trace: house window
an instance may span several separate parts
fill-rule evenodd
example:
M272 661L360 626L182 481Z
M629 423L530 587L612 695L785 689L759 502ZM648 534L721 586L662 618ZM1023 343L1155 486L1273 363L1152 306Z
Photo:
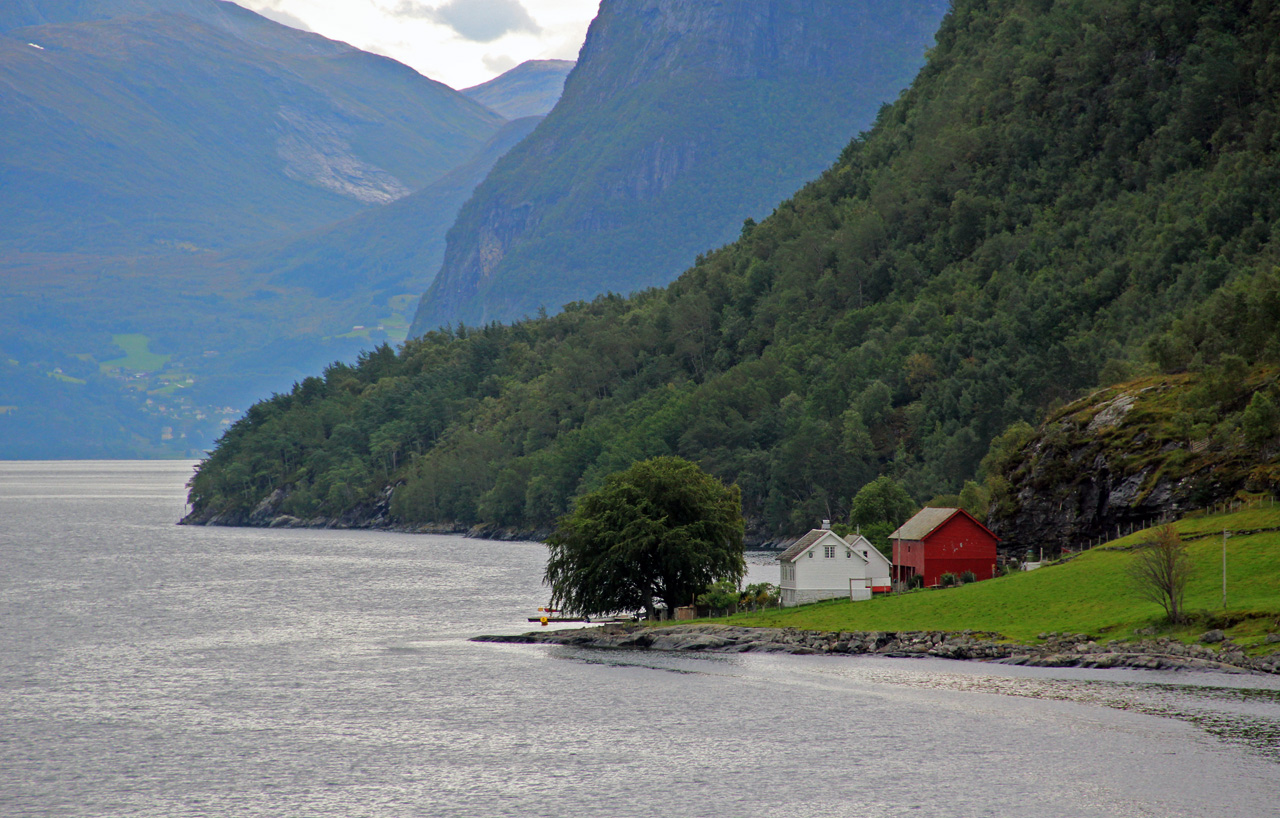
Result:
M835 546L824 546L824 558L830 559L835 557L835 553L836 549Z
M846 549L846 557L848 558L852 558L853 554L852 550L848 549Z
M814 550L813 552L812 550L808 552L808 556L809 558L813 558L814 556Z

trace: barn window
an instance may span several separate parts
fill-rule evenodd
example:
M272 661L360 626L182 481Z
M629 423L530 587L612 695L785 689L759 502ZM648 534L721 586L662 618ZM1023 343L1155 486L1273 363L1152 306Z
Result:
M835 555L836 548L832 545L824 546L824 558L835 558L836 554Z

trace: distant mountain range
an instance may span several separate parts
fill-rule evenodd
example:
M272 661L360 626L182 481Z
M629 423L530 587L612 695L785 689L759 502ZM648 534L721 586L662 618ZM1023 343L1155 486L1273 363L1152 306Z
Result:
M0 79L7 91L0 115L0 247L27 252L162 252L171 248L220 249L313 228L399 198L435 180L466 160L503 126L504 119L476 102L395 62L319 36L281 26L231 3L189 0L175 4L118 1L74 4L32 3L54 21L37 27L10 28L0 40ZM98 17L114 8L137 10L124 16Z
M205 449L244 405L335 359L350 359L372 342L403 339L414 304L441 261L445 234L458 209L498 157L530 131L537 117L511 122L482 104L391 60L275 23L236 5L215 0L32 0L0 7L0 190L0 453L0 457L103 457L185 455ZM544 88L525 96L526 80L518 78L504 93L511 104L549 108Z
M764 218L779 201L829 166L850 137L869 126L882 105L896 97L917 72L949 3L945 0L902 3L895 0L750 0L733 3L691 3L668 0L604 0L558 105L532 135L501 160L462 211L450 235L443 266L424 297L412 329L416 335L445 324L509 321L607 291L626 292L670 282L696 255L735 239L746 218Z
M510 119L534 116L543 116L550 112L561 96L566 77L576 63L566 60L533 60L524 62L490 81L463 90L463 94Z

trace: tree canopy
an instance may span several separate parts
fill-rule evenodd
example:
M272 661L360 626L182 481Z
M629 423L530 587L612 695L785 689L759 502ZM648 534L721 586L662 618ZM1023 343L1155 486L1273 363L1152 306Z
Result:
M888 535L915 513L919 507L898 482L887 476L881 476L862 487L853 498L851 503L850 522L871 542L887 556L891 554Z
M646 609L652 615L659 600L669 609L692 604L697 596L718 580L740 581L745 572L740 492L736 486L727 487L692 463L676 457L660 457L636 463L625 471L608 476L602 487L579 498L572 512L561 518L547 542L551 551L544 580L552 588L552 602L568 611L590 616Z

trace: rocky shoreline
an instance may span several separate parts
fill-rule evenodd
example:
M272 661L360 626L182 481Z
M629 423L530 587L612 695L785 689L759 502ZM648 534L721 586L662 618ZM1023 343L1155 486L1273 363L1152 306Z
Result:
M407 524L394 521L390 511L391 499L395 486L387 486L376 499L353 507L342 515L301 518L284 513L282 507L289 494L289 488L279 488L263 499L251 510L223 511L212 508L193 510L179 521L178 525L272 528L371 530L418 534L445 534L501 541L544 542L552 533L551 527L533 528L502 527L496 524L467 525L454 523L438 524ZM795 539L768 537L749 522L745 545L752 549L767 549L784 547Z
M390 513L390 499L394 487L388 487L376 501L356 506L341 516L320 516L304 519L284 513L279 509L288 495L287 489L278 489L264 499L251 511L226 512L207 509L191 512L179 521L180 525L274 528L360 530L372 530L419 534L444 534L505 541L543 541L550 533L550 529L525 529L505 528L495 525L426 524L422 525L406 525L392 521Z
M1101 644L1082 634L1042 634L1037 644L1029 645L999 641L998 634L982 632L826 632L781 628L750 628L713 624L696 624L653 627L635 624L612 624L581 629L533 632L519 635L477 637L472 641L517 644L549 644L609 650L661 650L683 652L879 655L889 657L931 657L1044 667L1175 669L1280 674L1280 653L1251 658L1227 639L1212 648L1207 645L1189 645L1167 638L1150 638L1135 642L1112 641Z

